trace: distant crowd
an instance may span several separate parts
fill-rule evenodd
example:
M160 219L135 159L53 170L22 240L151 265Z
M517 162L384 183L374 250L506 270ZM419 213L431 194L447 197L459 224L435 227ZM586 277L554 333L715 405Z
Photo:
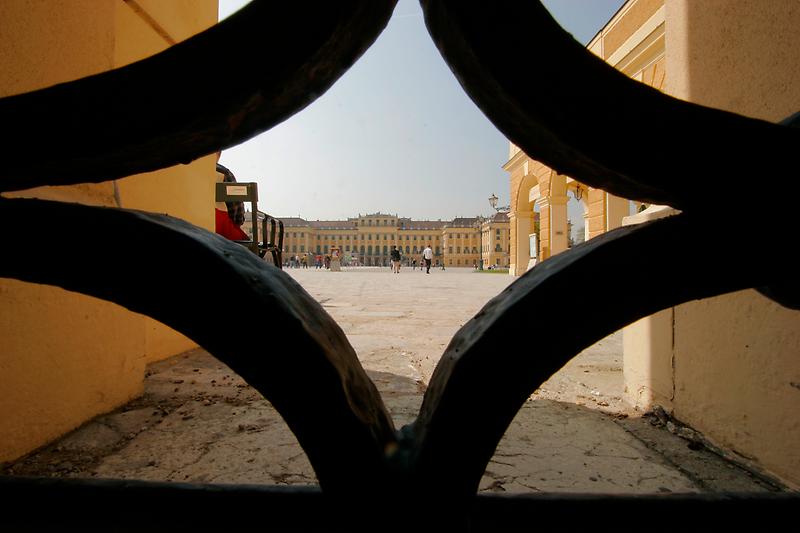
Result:
M433 252L429 244L418 256L403 256L401 251L396 246L392 247L388 263L375 266L389 267L395 273L399 273L401 267L406 266L411 268L429 273L431 268L445 270L445 263L433 259ZM293 255L285 258L283 266L287 268L301 268L330 269L331 262L334 258L329 254L320 254L306 253L299 255ZM342 266L365 266L360 263L347 258L343 258Z

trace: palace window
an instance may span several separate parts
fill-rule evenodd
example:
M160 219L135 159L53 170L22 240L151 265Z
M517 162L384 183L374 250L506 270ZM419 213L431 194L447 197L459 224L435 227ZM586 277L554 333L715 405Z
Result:
M456 253L459 254L461 253L461 247L459 246L460 247L456 247Z
M406 254L410 254L410 249L408 245L405 248L405 252Z
M448 248L448 254L453 254L453 247L451 246L449 247Z
M292 248L292 252L297 252L297 245L293 245Z
M305 247L304 245L300 245L300 252L303 253L305 252Z

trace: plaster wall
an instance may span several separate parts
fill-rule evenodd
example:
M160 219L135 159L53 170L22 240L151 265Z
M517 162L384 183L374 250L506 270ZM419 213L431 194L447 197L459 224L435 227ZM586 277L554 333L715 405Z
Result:
M587 201L588 207L588 215L586 221L588 228L589 238L593 238L605 232L606 230L606 193L599 189L590 188L588 191L588 197Z
M3 279L0 283L0 337L3 341L0 363L0 460L13 459L75 427L93 415L113 408L141 392L144 363L144 319L112 304L52 287ZM43 2L18 1L0 1L0 96L18 94L104 71L113 67L113 4L74 0ZM34 197L111 206L115 205L112 183L40 188L8 195Z
M149 354L171 355L191 346L164 326L107 302L51 287L0 278L0 337L4 339L0 362L0 461L14 459L73 429L91 417L115 408L141 393L144 366ZM22 93L108 70L163 49L165 45L152 37L153 27L141 28L141 14L131 17L132 5L141 10L152 8L149 18L181 38L216 23L216 1L177 0L173 2L68 0L41 2L6 0L0 3L0 96ZM184 196L157 194L165 189L181 190L173 184L156 186L154 176L121 179L116 192L114 182L57 187L42 187L7 195L43 198L115 207L119 197L122 206L171 213L213 230L212 192L203 198L204 191L212 191L213 165L203 159L189 166L160 171L164 182L183 180ZM201 184L190 187L190 178ZM178 206L188 198L188 207ZM202 175L208 167L209 178Z
M623 219L628 215L629 209L629 200L607 193L606 193L606 209L605 216L606 214L605 230L608 231L621 227Z
M218 17L217 0L173 0L169 2L147 0L117 1L114 14L115 34L114 67L120 67L153 55L213 25ZM216 180L216 156L212 154L187 164L124 178L117 181L121 207L168 214L187 221L214 232L214 210L208 199L214 199L214 184ZM145 316L146 362L153 362L196 347L196 343L168 327ZM210 69L210 82L214 74Z
M800 406L800 358L800 312L788 310L749 290L716 298L685 304L675 309L674 354L675 390L674 415L699 430L720 445L735 452L794 486L800 486L800 424L796 421ZM777 121L797 111L800 92L800 5L795 0L777 0L766 3L758 0L706 0L699 2L688 0L667 1L667 32L666 37L667 91L677 97L763 119ZM749 216L768 216L768 212L754 212ZM750 254L748 260L758 260L757 254Z
M675 393L674 372L674 308L670 308L638 320L623 329L623 353L624 398L628 404L642 411L650 410L655 405L659 405L668 410L672 410ZM633 225L677 214L679 212L671 207L654 205L641 212L625 217L622 222L623 226Z

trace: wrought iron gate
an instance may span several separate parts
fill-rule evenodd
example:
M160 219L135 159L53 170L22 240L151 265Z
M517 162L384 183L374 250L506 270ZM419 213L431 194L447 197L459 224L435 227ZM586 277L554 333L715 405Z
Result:
M476 496L479 480L506 428L527 397L576 353L636 319L687 301L753 287L786 306L800 308L794 263L773 228L789 222L790 213L761 217L771 228L749 227L765 241L759 261L734 261L741 237L705 239L704 226L719 214L707 197L721 205L736 201L733 192L714 186L717 174L741 184L757 172L788 184L796 172L799 130L676 100L625 77L584 49L559 27L538 2L467 2L456 0L422 0L429 33L467 93L504 134L530 156L579 181L627 198L680 208L681 215L607 233L539 264L492 300L453 337L435 371L416 422L397 430L341 329L297 283L244 248L182 221L157 214L29 199L0 199L0 220L3 225L1 275L93 295L154 318L187 335L257 388L280 412L312 462L321 488L292 489L3 478L0 483L4 503L17 505L36 500L42 510L30 523L49 524L55 509L67 513L66 524L110 530L225 527L223 515L237 527L352 530L454 528L492 529L520 521L531 527L556 514L565 525L587 524L588 512L623 512L648 518L667 512L701 512L697 523L736 525L755 510L790 517L799 500L794 495L654 496ZM139 63L65 84L0 100L0 119L7 156L2 169L2 191L107 180L184 163L244 141L297 113L331 86L376 39L391 17L394 0L350 0L315 4L257 1L213 28ZM540 317L539 327L560 332L562 311L578 290L572 281L600 273L608 281L581 288L580 297L607 302L601 313L582 315L564 335L552 335L525 355L490 347L519 340L526 330L520 310L545 301L553 314ZM253 338L220 338L211 311L233 299L241 303L243 330L259 330L258 310L270 309L272 324L293 340L292 359L261 352ZM225 64L232 82L219 86L206 83L206 64ZM502 38L511 9L532 31ZM41 242L27 235L46 234L53 219L70 239ZM637 124L644 113L661 126L646 140L639 135ZM537 74L555 82L538 83L514 64L536 63ZM93 516L75 514L77 501L98 509ZM217 292L197 291L210 278L218 281ZM602 121L609 133L597 138L591 126ZM396 508L409 509L409 518L396 519ZM194 510L176 517L174 511L185 504ZM86 226L95 228L91 238L78 237ZM132 503L149 505L130 517ZM647 297L618 297L642 289ZM655 156L643 144L665 147ZM650 521L649 530L672 525ZM415 512L424 513L424 522L414 523ZM29 232L14 231L23 219ZM687 260L672 260L677 248ZM581 91L591 85L591 101ZM48 258L61 257L57 269Z

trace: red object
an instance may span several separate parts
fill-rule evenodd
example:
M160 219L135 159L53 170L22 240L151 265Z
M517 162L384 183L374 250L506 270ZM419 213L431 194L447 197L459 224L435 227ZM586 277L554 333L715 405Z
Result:
M215 209L216 225L216 233L217 233L231 240L250 240L247 234L238 226L233 223L228 214L227 209L226 211Z

